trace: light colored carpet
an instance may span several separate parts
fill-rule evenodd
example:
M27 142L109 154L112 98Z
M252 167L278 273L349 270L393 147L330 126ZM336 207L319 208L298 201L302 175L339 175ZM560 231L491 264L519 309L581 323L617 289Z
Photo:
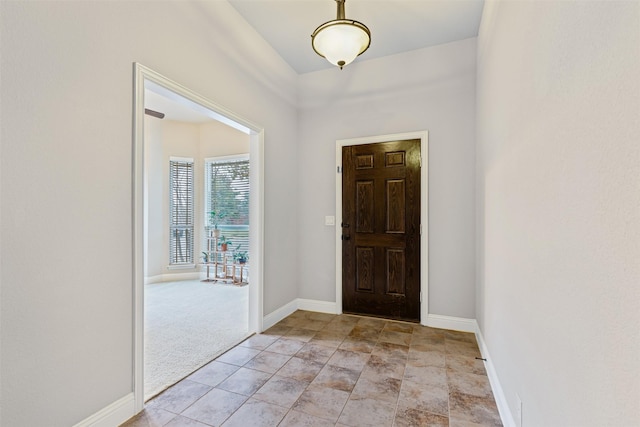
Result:
M248 285L241 287L229 284L194 281L167 282L145 285L145 343L144 378L145 400L152 397L191 373L241 341L248 335Z

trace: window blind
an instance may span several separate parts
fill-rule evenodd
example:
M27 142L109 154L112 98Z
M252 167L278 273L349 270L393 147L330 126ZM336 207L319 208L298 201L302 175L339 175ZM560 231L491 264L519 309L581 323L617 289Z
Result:
M249 247L249 160L247 156L240 159L217 159L208 160L205 164L206 173L205 218L209 219L209 212L216 212L221 218L218 227L223 235L232 241L231 250L248 251ZM208 223L206 228L207 232L213 227Z
M194 264L194 243L193 239L194 227L194 183L193 174L194 164L192 160L170 160L170 240L169 249L170 265L189 264Z

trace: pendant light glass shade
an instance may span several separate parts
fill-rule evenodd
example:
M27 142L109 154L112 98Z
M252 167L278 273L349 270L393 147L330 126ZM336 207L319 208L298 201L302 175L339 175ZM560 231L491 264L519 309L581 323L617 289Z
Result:
M338 4L338 19L327 22L319 26L312 34L312 46L316 53L321 56L326 58L329 62L341 68L350 63L359 55L366 51L370 45L371 39L369 29L363 24L357 21L344 19L344 0L335 0Z

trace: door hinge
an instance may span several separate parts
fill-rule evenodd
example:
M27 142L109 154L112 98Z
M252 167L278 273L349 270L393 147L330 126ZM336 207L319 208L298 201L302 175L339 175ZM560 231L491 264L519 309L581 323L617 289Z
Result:
M340 174L341 172L341 167L339 166L337 166L337 173Z
M421 236L422 234L422 224L420 224L419 232Z
M422 303L422 292L420 292L420 303Z
M422 157L420 152L419 157L419 166L421 169L422 165Z

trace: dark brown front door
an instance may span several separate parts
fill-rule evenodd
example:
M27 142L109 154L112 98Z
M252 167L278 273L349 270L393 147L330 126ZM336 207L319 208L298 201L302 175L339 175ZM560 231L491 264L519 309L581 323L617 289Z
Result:
M411 321L420 321L420 140L408 140L342 147L343 172L342 251L343 261L343 311Z

